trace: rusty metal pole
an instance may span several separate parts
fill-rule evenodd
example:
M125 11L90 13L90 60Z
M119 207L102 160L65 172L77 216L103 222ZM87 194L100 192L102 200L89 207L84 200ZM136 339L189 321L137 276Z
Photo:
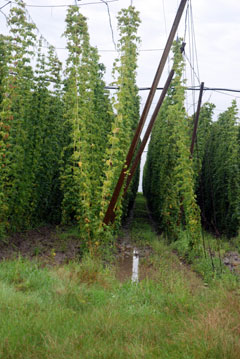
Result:
M197 131L199 119L200 112L201 106L202 98L204 87L204 82L202 82L200 87L200 91L199 95L198 104L197 110L194 123L194 127L192 136L192 140L190 150L191 157L192 157L194 149L194 145L195 145Z
M174 21L164 50L150 91L144 108L137 128L126 158L125 163L123 167L117 183L115 188L105 216L103 222L107 225L112 221L114 221L114 209L118 199L121 190L128 170L130 166L133 156L135 150L148 114L156 91L157 87L165 65L173 42L176 32L184 10L187 0L182 0L180 4Z
M154 124L165 97L169 88L175 72L173 68L168 76L167 80L161 94L157 104L146 131L140 147L135 158L130 170L130 172L127 179L126 185L124 189L124 195L125 195L132 179L136 169L140 161L141 157L151 133ZM181 49L181 53L183 53L185 47L185 43L183 43Z

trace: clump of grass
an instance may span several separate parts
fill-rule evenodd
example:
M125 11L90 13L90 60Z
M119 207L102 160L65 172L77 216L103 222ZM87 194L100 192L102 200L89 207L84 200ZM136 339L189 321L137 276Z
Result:
M56 272L60 278L72 281L76 284L82 284L84 283L88 285L99 284L107 288L114 279L114 272L108 267L104 266L103 262L99 258L90 256L89 254L85 254L82 259L80 263L76 262L73 262L66 266L58 268Z
M186 262L191 264L192 269L196 271L204 279L205 283L210 284L214 284L215 281L224 280L225 282L227 277L232 284L237 281L237 277L223 264L223 259L225 255L228 251L234 250L232 242L227 241L224 237L220 238L216 238L209 233L203 232L202 237L198 239L202 244L204 240L205 250L200 251L197 257L193 253L189 252L189 240L187 231L183 231L179 233L179 238L174 242L170 244L170 248L171 248L178 253L179 257L183 258ZM236 245L236 239L235 242Z
M38 290L42 291L45 290L47 291L52 282L52 279L48 272L46 268L40 270L40 266L39 263L33 261L32 263L24 259L24 258L20 256L14 260L7 260L0 263L0 280L4 281L4 282L9 284L14 287L18 291L34 291Z
M58 237L60 240L64 240L66 241L73 238L79 239L80 233L79 235L79 230L78 226L71 226L67 228L64 230L59 231L61 230L59 228L58 233Z

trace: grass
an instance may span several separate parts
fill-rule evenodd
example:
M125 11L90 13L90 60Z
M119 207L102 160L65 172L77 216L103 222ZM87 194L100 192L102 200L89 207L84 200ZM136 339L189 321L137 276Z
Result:
M204 251L197 257L189 253L189 237L187 231L181 231L179 234L179 238L174 242L170 242L162 234L160 237L163 242L169 244L169 248L178 253L179 257L186 262L191 264L192 269L198 273L204 280L206 284L211 284L215 281L221 280L229 283L233 287L239 286L239 276L234 276L226 266L222 264L224 256L229 252L234 251L240 252L240 234L236 237L231 239L231 240L224 237L218 238L215 237L211 234L205 231L202 232L202 238L198 238L202 246L205 245L205 254ZM156 234L154 233L153 226L149 225L149 215L146 208L145 199L142 195L138 194L137 202L138 202L131 228L131 235L133 240L139 245L149 244L154 247L154 236L156 240ZM159 237L157 241L159 243Z
M150 256L141 260L143 268L149 267L152 275L136 285L128 281L121 283L115 279L114 268L102 264L100 260L84 256L81 263L74 262L56 267L42 268L41 262L31 262L20 257L13 261L4 261L0 263L0 358L7 359L89 359L94 358L115 359L150 358L163 359L240 359L240 332L239 315L240 311L239 288L227 287L223 281L218 281L212 286L206 288L203 282L198 276L183 265L164 242L157 237L148 221L148 216L143 198L139 196L131 229L132 238L140 247L150 244L154 250Z

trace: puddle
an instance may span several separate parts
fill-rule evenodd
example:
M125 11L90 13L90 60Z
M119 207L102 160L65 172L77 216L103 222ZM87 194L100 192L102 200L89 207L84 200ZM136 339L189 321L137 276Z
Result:
M117 279L123 282L126 280L127 280L132 277L133 259L133 255L129 253L121 253L118 258L117 265L117 269L116 273Z
M149 251L143 253L138 249L134 247L130 247L130 245L128 245L126 250L126 247L119 253L116 265L117 269L116 271L116 275L117 279L123 282L130 279L134 283L136 283L148 276L149 272L149 267L148 269L141 265L139 261L140 257L144 257L149 255Z

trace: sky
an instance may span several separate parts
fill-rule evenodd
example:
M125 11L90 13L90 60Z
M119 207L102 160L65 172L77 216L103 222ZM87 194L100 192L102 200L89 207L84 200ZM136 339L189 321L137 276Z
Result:
M192 10L192 16L188 16L186 21L186 7L178 31L178 37L183 37L186 29L186 55L198 76L191 76L190 65L186 61L186 68L187 86L199 85L199 81L204 82L206 87L215 87L240 89L240 0L191 0ZM180 0L119 0L108 3L111 16L111 20L115 44L118 39L117 23L116 16L120 9L128 7L132 3L140 13L141 23L138 34L141 39L138 64L137 83L138 87L150 87L152 83L165 44L179 5ZM98 47L101 58L106 67L105 84L112 83L112 64L117 55L112 38L107 7L101 0L82 0L77 2L80 7L80 11L87 17L90 35L91 44ZM26 5L46 5L50 7L27 7L28 12L47 42L58 48L66 47L65 39L61 36L65 29L64 19L67 11L67 7L51 7L58 5L73 5L76 0L26 0ZM229 106L235 97L239 105L240 93L219 93L211 91L204 91L203 102L210 101L216 105L215 118ZM191 114L198 99L198 93L187 92L186 106ZM0 12L0 33L6 33L5 18ZM62 62L66 59L67 53L66 49L56 49L57 53ZM141 112L145 103L148 92L140 92L141 98ZM159 86L163 86L171 61L166 67ZM7 15L11 5L7 5L1 10ZM160 93L158 92L153 101L153 108L156 103ZM0 0L0 8L9 1ZM195 35L193 47L193 27ZM98 4L83 4L98 2ZM143 163L145 158L146 152L143 157Z

